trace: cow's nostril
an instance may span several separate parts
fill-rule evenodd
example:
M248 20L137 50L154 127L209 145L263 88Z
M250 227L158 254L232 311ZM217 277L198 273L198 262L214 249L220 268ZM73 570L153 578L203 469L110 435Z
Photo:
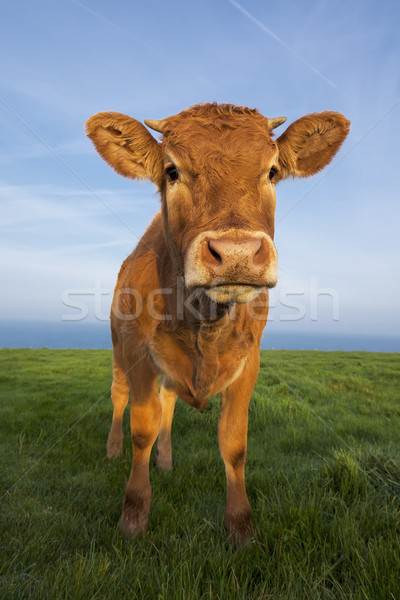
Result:
M256 266L261 266L267 264L269 256L268 255L268 246L264 241L260 239L261 240L257 240L257 246L259 246L255 248L255 252L253 255L253 264Z
M213 248L212 243L209 239L208 244L208 248L211 255L216 259L218 263L222 263L222 258L220 254Z
M258 238L241 235L231 237L227 236L222 236L215 239L206 239L202 244L202 259L203 264L215 270L220 275L233 269L245 269L247 273L253 272L253 274L267 265L269 261L269 253L267 240L263 238Z

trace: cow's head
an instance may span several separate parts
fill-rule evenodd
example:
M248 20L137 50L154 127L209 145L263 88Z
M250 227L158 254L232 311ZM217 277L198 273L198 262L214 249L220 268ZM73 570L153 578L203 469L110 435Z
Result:
M141 123L125 115L113 112L98 113L87 121L87 132L100 154L119 173L130 178L147 178L157 185L161 193L164 231L170 253L178 268L183 265L186 286L190 289L202 288L213 301L220 303L231 301L247 302L253 299L262 288L275 286L277 281L277 254L274 243L275 184L288 176L308 177L323 169L332 159L349 131L349 122L341 113L325 112L307 115L292 123L276 141L270 131L284 122L285 118L267 119L256 110L228 105L205 104L193 107L174 116L158 121L144 121L150 127L163 135L160 144Z

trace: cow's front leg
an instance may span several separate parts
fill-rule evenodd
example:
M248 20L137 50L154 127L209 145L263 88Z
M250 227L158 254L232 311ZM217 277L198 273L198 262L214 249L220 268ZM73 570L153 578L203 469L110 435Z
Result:
M160 398L162 409L162 414L160 428L157 445L157 451L155 463L161 471L172 470L172 458L171 431L172 423L177 394L165 387L163 381L160 391Z
M132 470L126 488L122 515L120 523L121 530L128 537L132 537L146 530L150 508L151 490L149 475L149 462L151 450L159 430L161 415L161 406L158 394L158 386L156 378L147 383L144 379L140 380L135 377L136 381L131 379L131 398L130 402L131 410L130 418L133 452ZM142 378L148 378L144 374Z
M248 410L251 394L258 374L258 356L249 356L249 362L240 376L222 393L221 406L221 412L218 427L218 435L220 450L225 465L227 484L227 495L225 517L225 525L235 545L241 545L248 539L250 531L251 511L245 488L245 463L247 447Z
M112 422L107 442L107 457L110 458L118 457L122 454L123 448L123 436L122 423L124 411L129 399L129 385L124 371L114 361L113 372L113 380L111 390L111 397L113 405L113 415Z

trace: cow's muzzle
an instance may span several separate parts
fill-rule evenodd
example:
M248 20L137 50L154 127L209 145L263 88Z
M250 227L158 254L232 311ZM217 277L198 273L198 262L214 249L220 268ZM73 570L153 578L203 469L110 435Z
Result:
M272 238L265 233L242 230L229 230L224 232L212 231L205 232L197 236L190 246L185 259L185 281L188 288L201 287L215 302L247 302L251 300L260 292L263 287L275 287L277 280L277 253Z

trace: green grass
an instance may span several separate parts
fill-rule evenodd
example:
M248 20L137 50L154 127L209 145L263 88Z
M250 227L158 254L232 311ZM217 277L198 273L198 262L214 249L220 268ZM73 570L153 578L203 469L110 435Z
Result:
M249 499L252 506L255 537L244 549L236 552L228 545L223 525L225 477L217 441L218 400L214 398L202 414L178 402L173 428L174 471L163 475L151 467L153 495L148 534L131 542L121 538L118 527L125 483L129 475L131 459L127 413L125 421L125 448L123 458L108 462L104 452L111 416L109 393L112 360L110 351L82 350L0 350L0 466L1 488L0 523L0 598L13 599L207 599L333 599L400 600L400 355L390 354L263 351L259 378L251 402L246 476Z

